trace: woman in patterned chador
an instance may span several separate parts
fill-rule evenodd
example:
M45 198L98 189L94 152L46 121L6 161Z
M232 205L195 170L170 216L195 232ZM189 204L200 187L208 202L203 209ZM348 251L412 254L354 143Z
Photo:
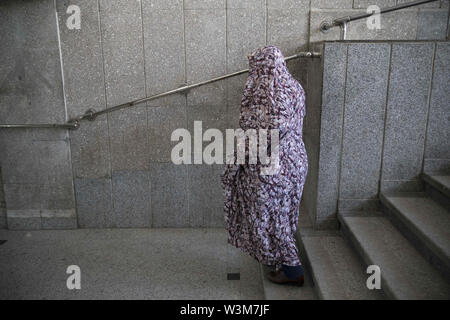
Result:
M229 243L245 252L263 264L277 267L267 275L270 280L277 283L290 283L303 285L303 270L297 254L294 234L297 226L300 202L308 167L306 151L302 138L302 128L305 111L305 96L303 88L288 71L284 58L280 50L272 45L257 50L249 56L249 74L242 98L240 112L240 127L245 131L249 129L267 129L269 139L271 130L278 129L279 135L279 167L273 174L265 174L260 170L269 165L258 161L254 164L249 163L248 150L246 150L246 162L242 164L227 164L221 180L225 191L225 218L227 226ZM268 153L274 147L268 138Z

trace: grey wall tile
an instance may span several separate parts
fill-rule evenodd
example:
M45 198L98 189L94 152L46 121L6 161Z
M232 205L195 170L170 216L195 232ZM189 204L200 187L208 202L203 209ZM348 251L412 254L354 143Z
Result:
M3 185L2 168L0 164L0 208L5 208L6 206L5 202L5 198ZM0 213L0 214L1 215L3 212Z
M176 88L184 84L185 80L185 60L184 37L183 12L183 0L178 0L167 3L167 7L162 5L163 1L158 1L154 4L155 1L146 0L142 2L145 58L147 94L152 95ZM165 9L158 9L161 7Z
M35 144L39 151L39 181L42 186L40 193L40 197L41 209L75 209L72 168L70 154L69 140L56 140L54 141L36 141Z
M240 106L243 93L248 76L248 72L244 74L240 75L226 80L227 104L227 111L226 109L227 117L227 124L226 128L240 128L239 122L240 116Z
M424 161L424 172L429 174L434 173L443 173L450 174L450 159L430 159L426 158Z
M145 80L144 69L142 19L141 16L141 3L137 1L129 1L121 0L112 2L104 0L100 0L100 12L105 75L106 89L107 105L111 106L131 101L145 96Z
M150 163L151 199L152 227L189 227L189 221L187 195L189 191L187 188L187 165L175 165L171 163Z
M437 43L436 48L430 105L426 144L425 153L425 157L431 165L432 159L446 159L446 161L440 161L441 165L437 167L443 169L450 159L450 120L449 116L450 112L450 89L448 84L450 77L450 45L447 41L441 43Z
M266 0L248 0L244 1L240 0L226 0L226 5L227 9L245 9L258 8L262 6L266 7Z
M318 171L317 178L317 219L323 219L328 216L335 216L337 205L339 181L343 123L345 86L347 62L347 45L336 43L326 43L324 49L324 62L322 99L320 121L318 125L320 138L320 145Z
M4 186L5 198L6 206L8 210L37 210L41 208L40 197L41 185L32 183L5 183Z
M228 123L226 95L226 82L221 81L198 88L195 89L189 92L187 102L187 123L188 129L191 133L193 140L194 138L194 121L201 121L202 125L202 131L204 134L207 129L217 129L222 132L223 136ZM194 149L194 145L192 145L193 162L196 153ZM203 142L203 150L211 142ZM225 154L225 148L223 148L223 154Z
M39 217L23 218L17 218L7 217L7 221L8 229L11 230L37 230L41 229L42 224L41 223L41 218Z
M111 159L111 167L113 171L128 170L144 170L148 169L148 151L149 149L147 131L147 109L144 103L141 105L117 111L110 114L108 119Z
M396 5L396 0L354 0L354 8L367 8L371 5L376 5L380 7L380 9L387 7L390 7Z
M40 198L41 208L46 209L71 209L75 208L74 190L72 182L73 181L65 182L62 181L61 183L57 182L47 185L41 185ZM69 178L72 178L71 174Z
M84 178L80 179L75 179L75 188L77 204L78 223L80 228L108 228L113 226L112 221L112 194L111 179L95 179Z
M415 180L421 172L428 108L428 95L431 78L432 61L434 50L434 43L393 43L392 52L385 131L382 173L382 180Z
M4 34L10 34L2 37L2 48L0 58L7 65L3 67L0 85L0 121L4 123L32 123L65 122L65 111L59 54L54 2L50 0L43 1L23 2L19 3L11 1L2 2L1 10L9 18L2 21L1 28Z
M179 128L187 128L187 119L186 102L184 96L180 96L182 101L175 105L154 107L148 107L148 129L149 151L149 156L150 162L171 162L171 154L172 148L179 142L171 142L171 136L173 131Z
M0 164L2 168L3 180L4 183L39 183L39 153L36 147L33 143L33 133L29 130L4 130L4 129L0 131L0 148L3 152L0 152Z
M418 14L417 39L420 40L445 40L446 38L448 23L448 15L449 17L448 9L436 9L434 10L420 10Z
M320 8L324 9L337 8L352 8L353 6L353 0L311 0L311 8Z
M121 171L119 172L114 172L112 177L113 203L113 210L112 223L114 227L125 228L138 228L151 227L152 223L151 218L152 218L150 208L150 188L149 171Z
M82 0L69 1L69 0L56 1L60 36L62 58L64 73L65 96L69 118L75 117L85 113L89 109L101 110L106 107L105 94L105 86L103 68L103 62L99 18L98 1ZM72 15L67 13L67 9L69 5L76 5L80 7L81 22L80 29L69 29L66 25L66 21Z
M164 9L162 10L173 9L177 9L180 5L180 0L144 0L143 3L146 6L151 8L155 10Z
M6 208L0 208L0 229L7 229L7 223Z
M340 193L339 197L345 199L364 199L373 198L378 195L378 183L380 174L381 156L384 122L387 84L389 65L390 46L386 44L375 44L360 43L349 45L344 120L344 125Z
M220 176L223 170L223 166L219 165L191 165L189 168L189 209L190 227L222 227L225 225L224 218L223 203L224 199L220 180Z
M186 59L186 64L187 80L189 83L206 80L212 77L221 75L226 72L226 13L225 9L217 9L213 10L185 10Z
M184 3L184 8L187 9L224 9L226 5L226 0L185 0Z
M308 172L305 183L300 211L307 213L310 221L317 222L316 218L317 212L317 200L318 190L317 179L319 163L320 131L321 96L322 90L322 68L320 60L311 60L306 62L308 78L306 92L306 113L303 124L303 140L305 144L308 160Z
M304 89L308 88L307 87L307 73L308 59L294 59L287 62L287 67L292 76L301 84ZM314 61L319 61L320 63L320 60L316 60Z
M47 136L48 132L37 134L34 129L28 130L1 131L1 144L5 151L1 153L1 165L7 174L3 176L5 192L5 200L8 210L23 210L27 212L46 209L75 209L74 192L72 182L72 172L68 140L57 140L62 137L57 134L53 141L51 136Z
M256 49L265 45L266 39L266 27L265 23L266 17L266 9L263 1L259 1L254 7L246 9L242 8L236 9L227 9L227 72L230 72L248 68L248 60L247 55L252 53Z
M285 9L302 8L306 8L309 6L310 0L268 0L266 1L268 9Z
M109 137L108 130L107 115L103 115L96 118L95 122L84 121L79 129L77 130L70 131L71 150L73 171L76 178L103 178L111 176L110 156Z
M68 140L33 141L33 143L38 151L39 171L39 182L42 184L55 185L72 184L72 169L71 165L69 141Z
M267 45L274 45L280 48L285 56L287 56L306 49L308 41L308 34L309 12L308 7L299 7L288 9L284 8L282 9L268 9L267 26Z

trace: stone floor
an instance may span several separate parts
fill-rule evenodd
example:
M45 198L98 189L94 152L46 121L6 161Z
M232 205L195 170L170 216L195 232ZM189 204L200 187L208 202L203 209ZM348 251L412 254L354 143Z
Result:
M16 231L0 230L0 240L8 240L0 246L0 299L263 299L264 296L259 265L254 260L226 244L226 234L224 229L88 229L52 231ZM66 270L69 265L78 265L81 270L81 290L69 290L66 285L67 277ZM227 273L240 273L240 280L227 280Z

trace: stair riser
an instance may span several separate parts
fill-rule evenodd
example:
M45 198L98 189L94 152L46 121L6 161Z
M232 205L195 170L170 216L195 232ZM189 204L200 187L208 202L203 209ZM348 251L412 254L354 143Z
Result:
M450 281L450 264L442 258L433 250L432 245L428 243L418 235L418 231L410 224L402 218L402 216L395 207L393 207L382 195L381 199L381 208L384 214L388 217L391 222L399 231L415 248L426 260L442 274L447 281Z
M301 262L305 272L311 276L311 280L312 280L315 291L319 300L324 300L324 297L316 279L315 275L312 268L311 263L309 259L308 254L306 250L302 241L301 237L297 231L296 236L296 241L299 252L299 256L301 260Z
M363 249L357 240L347 226L339 214L338 217L343 237L344 237L349 245L357 254L365 268L366 266L377 264L372 261ZM383 270L381 270L381 289L387 299L392 299L396 300L398 299L391 289L389 285L383 276Z
M426 183L425 186L425 191L429 194L431 198L445 208L450 212L450 198L437 189L435 187L428 183Z

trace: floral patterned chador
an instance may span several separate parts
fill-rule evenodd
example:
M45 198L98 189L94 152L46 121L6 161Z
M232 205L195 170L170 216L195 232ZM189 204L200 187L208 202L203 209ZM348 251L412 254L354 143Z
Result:
M256 50L249 58L250 70L241 102L240 115L240 126L244 131L250 129L269 129L268 138L272 129L279 129L279 170L274 175L263 175L260 169L265 166L259 161L255 164L248 164L248 156L246 164L227 164L222 178L225 196L224 209L229 243L245 252L263 264L280 266L283 264L289 266L300 265L294 236L298 220L300 202L308 167L306 151L302 139L302 128L305 111L305 96L303 88L288 71L284 58L280 50L272 45ZM268 148L270 153L270 139L268 139Z

